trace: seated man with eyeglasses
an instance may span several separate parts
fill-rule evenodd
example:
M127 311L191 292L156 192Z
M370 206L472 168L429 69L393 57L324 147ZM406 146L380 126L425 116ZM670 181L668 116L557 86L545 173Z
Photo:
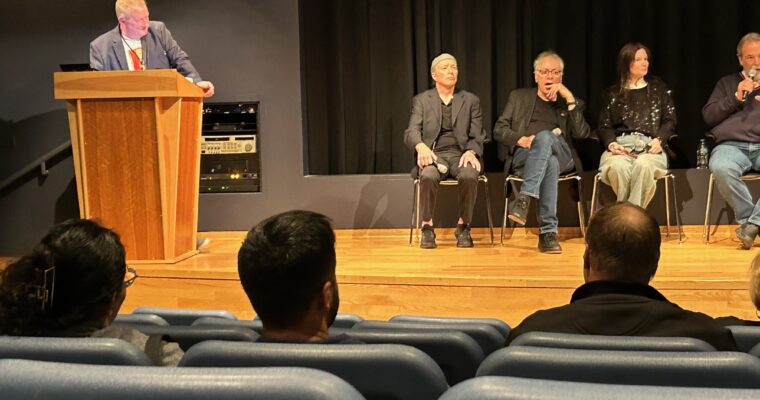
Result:
M128 326L111 325L125 299L127 288L133 284L137 278L136 271L125 264L125 250L116 233L89 220L72 219L54 226L32 251L6 267L0 274L0 335L51 337L95 337L118 338L129 342L144 350L157 365L176 366L184 353L177 344L163 341L161 336L147 336Z
M584 105L563 83L564 62L558 54L552 51L546 51L539 54L534 61L534 78L539 87L517 89L511 92L503 112L494 127L494 138L499 144L499 158L505 161L505 173L512 171L523 179L522 187L508 215L510 219L521 225L525 225L531 199L538 200L539 242L538 251L549 253L561 253L561 247L557 238L558 220L556 214L558 176L581 169L581 163L576 150L573 139L589 138L590 128L583 115Z

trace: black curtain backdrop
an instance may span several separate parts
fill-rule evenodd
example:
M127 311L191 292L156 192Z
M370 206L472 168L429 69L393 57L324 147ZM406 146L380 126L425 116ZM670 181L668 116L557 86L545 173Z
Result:
M532 61L539 52L552 48L566 60L564 82L577 96L587 101L586 119L595 129L603 89L614 83L617 51L627 42L639 41L651 48L650 75L660 76L673 89L678 115L675 168L694 166L696 148L707 129L701 118L701 109L719 78L740 69L734 50L740 37L750 31L759 31L760 0L362 0L300 0L305 150L309 174L364 174L408 172L413 165L412 152L403 145L403 132L407 125L412 96L433 86L429 70L430 60L442 52L450 52L459 60L459 87L480 96L485 127L490 132L512 89L533 85ZM585 169L597 168L601 149L590 140L579 146ZM486 171L503 171L493 143L486 146Z

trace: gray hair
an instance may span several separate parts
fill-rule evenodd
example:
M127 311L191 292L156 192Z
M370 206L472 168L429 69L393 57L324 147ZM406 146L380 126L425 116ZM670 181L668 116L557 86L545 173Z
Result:
M755 32L750 32L743 36L740 40L737 46L737 55L740 56L742 55L742 50L743 46L747 41L754 42L760 42L760 34L759 34Z
M441 62L445 60L450 59L454 61L455 63L457 62L456 58L452 55L447 53L443 53L435 57L431 63L431 74L435 73L434 72L435 67Z
M541 59L548 57L554 57L559 61L561 69L564 71L564 61L555 51L551 50L547 50L538 54L536 58L534 59L533 66L534 72L537 71L537 70L538 65Z
M117 18L128 15L131 10L138 8L144 7L148 8L145 0L116 0L115 5L115 11Z

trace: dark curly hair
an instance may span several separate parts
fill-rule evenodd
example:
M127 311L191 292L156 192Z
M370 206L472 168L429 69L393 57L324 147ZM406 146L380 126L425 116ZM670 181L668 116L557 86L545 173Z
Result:
M33 251L7 266L0 274L0 334L23 336L86 336L90 332L104 327L116 301L121 301L124 292L124 278L126 269L124 248L117 234L93 221L72 219L54 226L46 236L34 247ZM55 273L50 275L52 290L52 301L46 304L34 294L43 284L41 279L42 271L54 266Z

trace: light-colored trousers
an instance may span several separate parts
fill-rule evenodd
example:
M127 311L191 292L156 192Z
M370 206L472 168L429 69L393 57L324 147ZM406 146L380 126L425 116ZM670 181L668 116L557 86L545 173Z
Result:
M618 202L626 201L645 208L653 198L656 188L656 180L667 174L667 155L663 152L656 154L642 153L635 157L624 155L616 155L606 150L601 157L599 170L601 174L601 178L604 183L611 186L617 197Z

